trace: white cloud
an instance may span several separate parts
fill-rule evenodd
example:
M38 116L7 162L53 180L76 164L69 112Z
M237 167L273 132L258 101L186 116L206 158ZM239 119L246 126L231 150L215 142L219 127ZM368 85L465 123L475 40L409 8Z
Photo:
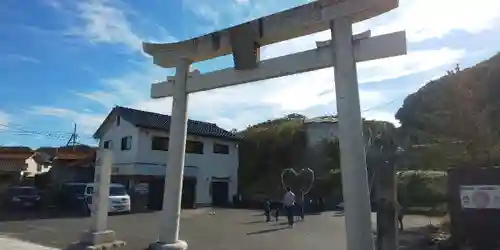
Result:
M249 0L234 0L235 3L240 4L247 4L251 1Z
M433 50L425 50L411 51L408 55L365 62L359 64L359 72L358 76L361 82L383 81L384 80L398 78L402 76L413 74L430 70L439 67L451 65L459 62L465 55L465 50L450 49L445 47Z
M227 88L192 94L189 99L189 113L192 118L213 121L226 128L243 128L248 125L263 120L283 115L290 112L308 112L312 115L335 112L334 76L332 68L307 73ZM401 1L401 8L382 16L354 26L355 34L371 28L374 34L384 33L406 29L409 41L419 41L444 36L454 30L460 30L475 33L488 29L498 15L500 2L490 1L488 8L485 0L481 0L483 4L446 0L439 1L421 0ZM164 79L169 71L156 67L149 61L145 62L141 61L137 71L113 78L103 79L104 89L77 94L97 102L109 109L116 104L170 115L171 99L151 100L149 96L150 83ZM410 51L408 55L362 63L358 65L359 83L387 80L424 72L458 63L465 55L465 50L442 47ZM86 21L84 29L89 39L98 42L121 43L131 47L140 44L140 38L133 33L124 13L105 5L102 1L93 1L81 5L82 16ZM262 58L266 59L314 48L317 41L330 39L330 33L326 31L269 46L262 49ZM237 5L245 1L230 0L229 2L217 1L205 5L185 0L185 6L191 7L193 12L216 23L223 17L233 17L243 12ZM81 113L68 110L63 111L49 107L39 107L36 111L43 114L63 117L62 113L74 120L82 123L92 133L106 114ZM362 110L388 101L382 91L361 91L360 95ZM365 116L370 119L378 119L396 122L392 112L381 110L368 111ZM268 10L252 0L240 5L252 10L241 16L257 16L264 13Z
M49 7L59 10L63 9L62 8L62 7L61 3L57 0L44 0L41 2Z
M37 64L41 61L33 57L19 54L9 54L7 55L6 55L1 59L0 60L10 63L33 63Z
M53 107L45 106L34 106L30 111L30 113L41 115L56 117L63 119L68 120L78 125L78 130L85 134L89 135L94 133L97 128L102 122L105 118L106 114L101 114L89 113L62 108Z
M8 126L11 120L11 115L9 113L0 110L0 130L4 130L8 129L7 125Z
M191 118L215 122L226 128L243 128L250 124L266 119L280 116L292 112L304 112L316 106L324 106L324 108L310 115L320 115L315 113L319 112L335 113L334 73L332 68L312 72L221 89L192 94L189 98L189 113ZM171 98L153 100L149 98L150 83L164 79L169 71L153 66L147 66L151 63L145 61L138 71L128 73L122 76L103 80L105 88L97 91L77 94L101 104L109 110L116 105L122 105L143 110L166 114L170 114L171 108ZM380 81L431 70L439 67L453 64L464 55L464 51L445 48L434 50L415 51L406 56L360 64L358 68L360 83L371 81ZM69 110L62 111L56 108L46 107L43 109L37 108L37 113L47 115L62 117L61 113L65 113L71 119L84 127L86 132L93 133L106 114L92 114L76 112ZM360 91L360 98L364 109L387 101L382 92L374 92ZM376 112L370 112L370 118L377 118L394 122L394 118L386 113ZM274 53L271 47L269 52Z
M475 1L461 0L401 0L399 8L393 11L376 18L369 22L374 28L374 34L379 34L406 29L409 42L417 42L429 39L437 38L441 38L454 31L462 31L474 34L491 29L499 24L500 10L500 1L496 0L479 0Z
M111 5L108 1L102 0L88 0L86 1L79 1L77 5L79 17L83 23L82 27L75 27L72 33L84 37L89 41L95 43L101 43L122 44L140 52L142 49L141 45L142 39L134 33L124 11Z
M371 119L375 120L386 121L390 122L396 126L399 127L400 125L400 121L395 118L394 113L387 111L375 111L371 112L367 112L363 114L363 117L367 119Z
M435 38L440 38L454 31L462 31L474 34L492 29L499 24L500 10L500 1L496 0L479 0L475 1L463 0L401 0L398 8L390 12L356 25L360 27L364 26L372 28L374 34L380 34L403 30L407 31L408 40L411 42L417 42ZM262 16L293 7L300 1L294 2L288 2L272 3L268 1L226 0L209 1L202 4L192 0L183 0L184 5L194 13L201 17L219 21L220 17L225 17L232 24L240 23L242 18L248 20L247 16L253 18ZM309 1L302 1L303 4Z

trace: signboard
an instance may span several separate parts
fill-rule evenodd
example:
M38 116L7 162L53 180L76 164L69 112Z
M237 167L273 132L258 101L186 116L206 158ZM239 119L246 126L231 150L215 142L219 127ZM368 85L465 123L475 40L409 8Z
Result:
M500 209L500 185L469 185L465 186L460 186L460 192L461 204L462 208L473 209Z

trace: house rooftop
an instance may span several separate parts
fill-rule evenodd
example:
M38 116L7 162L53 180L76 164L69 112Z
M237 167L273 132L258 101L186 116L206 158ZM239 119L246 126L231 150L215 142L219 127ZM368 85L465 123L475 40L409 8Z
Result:
M104 129L104 125L115 116L119 116L120 118L125 120L137 127L169 131L170 127L171 116L128 108L126 107L116 106L108 115L104 121L94 134L94 138L101 138ZM221 138L231 140L239 140L242 138L231 132L217 126L216 124L212 123L188 119L187 132L188 134L211 137Z
M20 147L0 147L0 159L21 160L25 160L30 157L33 153L32 149L28 147L18 146Z

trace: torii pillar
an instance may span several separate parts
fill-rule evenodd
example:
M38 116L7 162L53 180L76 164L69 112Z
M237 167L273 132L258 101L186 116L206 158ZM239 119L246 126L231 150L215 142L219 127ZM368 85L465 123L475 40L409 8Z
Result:
M143 48L146 53L151 55L155 64L167 68L176 68L175 80L153 84L151 91L151 98L173 97L170 137L164 199L159 237L159 241L151 245L153 249L187 249L187 244L178 238L187 123L187 95L191 93L295 74L334 66L339 120L341 167L345 206L347 241L348 250L374 250L372 233L371 212L360 106L356 66L356 62L378 59L406 54L406 37L404 31L372 37L369 31L353 36L352 24L384 13L397 7L399 0L320 0L236 26L189 40L168 44L143 43ZM318 48L263 61L259 61L259 48L271 44L329 29L332 33L332 40L317 43ZM193 76L187 81L189 64L226 55L232 53L235 67Z

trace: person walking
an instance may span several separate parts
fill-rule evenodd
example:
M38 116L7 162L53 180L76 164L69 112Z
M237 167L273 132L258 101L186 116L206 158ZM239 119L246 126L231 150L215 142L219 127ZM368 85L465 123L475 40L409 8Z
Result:
M286 193L285 193L283 198L283 202L287 215L289 227L293 227L294 221L294 217L295 199L295 195L291 190L291 188L287 187L286 189Z
M270 222L271 220L271 203L270 199L267 198L264 202L264 211L266 218L266 222Z

